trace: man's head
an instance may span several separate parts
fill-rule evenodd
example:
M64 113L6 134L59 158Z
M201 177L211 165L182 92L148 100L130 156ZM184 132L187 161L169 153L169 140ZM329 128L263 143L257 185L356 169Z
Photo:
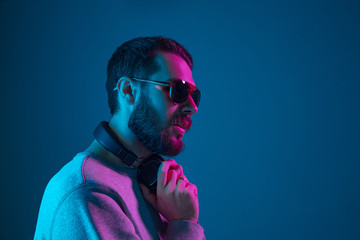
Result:
M158 64L154 61L154 57L160 52L172 53L181 57L188 65L191 70L193 66L192 57L185 48L174 40L168 38L158 37L140 37L128 41L119 46L109 61L107 69L107 78L106 87L108 95L108 103L112 115L117 111L119 107L117 99L117 93L113 91L114 88L121 77L128 76L148 79L150 75L159 70Z
M144 144L150 150L157 153L171 156L176 155L182 150L183 146L182 137L185 131L190 129L191 125L190 115L197 111L197 106L191 96L182 101L175 101L170 99L169 92L170 87L165 85L154 82L144 82L140 80L143 79L168 83L173 83L177 80L182 80L187 85L194 87L194 83L191 72L192 66L192 60L190 54L181 45L170 39L158 37L151 37L149 38L138 38L127 42L120 46L109 61L108 72L107 89L109 97L109 105L113 116L121 115L121 120L128 120L128 127L132 132L137 140Z

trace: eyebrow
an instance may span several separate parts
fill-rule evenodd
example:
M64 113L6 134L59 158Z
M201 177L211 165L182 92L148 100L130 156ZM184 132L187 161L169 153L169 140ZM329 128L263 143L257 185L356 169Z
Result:
M184 81L196 88L195 83L194 81L194 84L183 79L179 78L170 78L169 80L170 82L168 83L175 81Z
M154 80L147 79L143 79L139 78L131 77L132 79L142 82L146 82L160 85L165 86L170 86L172 82L177 81L182 81L186 82L195 88L197 87L193 84L186 81L182 79L176 78L171 78L170 77L169 82Z

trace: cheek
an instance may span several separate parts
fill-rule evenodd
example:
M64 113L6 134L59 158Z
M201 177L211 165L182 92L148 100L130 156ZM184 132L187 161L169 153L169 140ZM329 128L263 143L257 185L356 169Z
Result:
M172 103L168 108L166 112L166 118L169 122L170 123L175 114L175 113L177 109L177 108L175 105L174 107Z
M168 99L163 99L165 100L161 103L163 104L159 104L158 112L164 126L169 126L167 125L171 124L173 118L177 110L177 105L175 105Z
M152 95L151 99L151 103L154 107L155 110L158 114L160 118L163 125L164 126L168 125L169 122L172 118L176 110L176 105L174 105L165 93L161 91L157 91Z
M178 105L173 103L169 98L169 97L165 95L164 102L164 106L165 106L164 110L166 119L168 123L169 124L174 116L178 108Z

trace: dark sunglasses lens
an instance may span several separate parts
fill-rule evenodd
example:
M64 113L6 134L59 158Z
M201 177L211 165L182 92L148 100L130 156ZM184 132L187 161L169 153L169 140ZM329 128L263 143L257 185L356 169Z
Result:
M197 106L199 106L201 95L200 91L197 89L195 90L194 90L191 96L192 97L194 102L196 105Z
M177 103L181 103L187 100L189 94L190 88L187 82L179 81L178 81L173 84L172 89L170 95L172 100Z

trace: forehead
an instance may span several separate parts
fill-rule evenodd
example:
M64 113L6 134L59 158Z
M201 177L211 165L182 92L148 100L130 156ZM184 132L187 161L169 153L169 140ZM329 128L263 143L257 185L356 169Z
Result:
M192 73L190 68L186 62L183 58L175 54L169 53L159 53L154 57L154 61L156 62L159 67L159 70L150 76L150 79L161 81L170 82L173 80L183 80L195 85L194 81L192 77Z

